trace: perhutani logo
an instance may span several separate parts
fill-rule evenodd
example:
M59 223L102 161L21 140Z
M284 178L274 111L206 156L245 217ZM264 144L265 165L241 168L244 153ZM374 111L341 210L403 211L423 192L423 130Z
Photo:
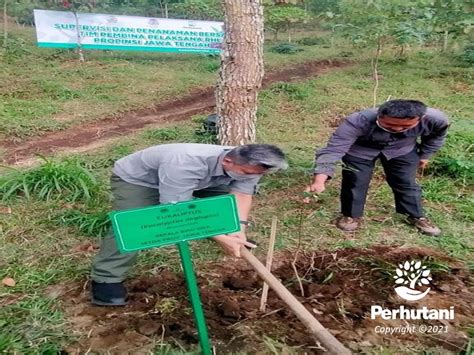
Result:
M402 298L409 301L416 301L422 299L427 295L431 288L429 287L423 292L416 289L418 286L429 285L432 280L430 276L430 270L419 261L405 261L405 263L399 264L399 268L396 268L395 283L396 284L401 286L395 287L396 293Z
M414 301L421 300L430 292L431 288L429 287L424 291L417 290L417 287L425 286L429 285L432 278L430 275L430 270L419 261L406 261L398 266L395 271L396 275L394 277L396 286L395 290L398 295L405 300L410 301ZM371 319L375 319L380 316L383 319L391 320L395 319L410 320L424 319L425 320L440 320L445 319L450 320L454 319L455 314L453 305L448 309L429 309L425 307L418 309L405 308L402 304L398 309L386 309L379 305L371 305Z

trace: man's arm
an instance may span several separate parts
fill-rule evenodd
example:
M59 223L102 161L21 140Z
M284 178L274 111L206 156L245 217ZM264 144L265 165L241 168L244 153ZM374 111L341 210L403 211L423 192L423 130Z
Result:
M312 182L305 190L320 193L324 191L325 187L325 182L333 176L336 164L346 154L357 139L362 134L365 123L364 118L361 114L357 112L347 117L334 133L328 142L327 146L316 153L314 174Z
M241 223L241 229L239 232L228 235L217 236L213 238L220 246L230 254L235 256L240 257L240 249L242 245L250 247L254 247L256 246L246 241L246 225ZM247 221L251 209L253 196L250 194L239 192L240 191L231 190L231 194L235 196L237 203L237 207L239 215L239 219L242 221Z
M333 176L336 164L346 154L357 139L362 135L365 122L364 117L359 113L354 113L346 118L342 124L337 129L331 137L326 147L320 150L316 153L314 174L323 174L329 177Z
M421 137L421 143L419 149L420 160L427 160L436 152L443 146L447 133L449 122L446 116L439 111L437 114L437 120L433 124L433 128L429 134Z

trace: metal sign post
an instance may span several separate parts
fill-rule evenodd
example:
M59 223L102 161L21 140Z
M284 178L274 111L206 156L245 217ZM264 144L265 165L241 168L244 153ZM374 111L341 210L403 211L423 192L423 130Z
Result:
M110 217L119 249L123 253L174 244L178 247L185 278L198 332L202 353L206 355L212 354L206 323L195 275L189 247L187 241L212 237L218 235L231 233L239 231L240 227L235 197L231 195L221 196L143 208L111 212Z
M197 327L199 340L201 347L202 353L206 355L212 354L207 328L206 322L200 298L199 290L197 284L188 243L185 241L176 244L179 250L182 265L190 299L195 319L196 327Z

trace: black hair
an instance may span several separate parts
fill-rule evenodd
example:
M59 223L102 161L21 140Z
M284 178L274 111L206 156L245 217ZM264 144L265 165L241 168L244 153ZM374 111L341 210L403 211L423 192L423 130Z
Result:
M420 101L414 100L409 100L397 99L395 100L391 100L384 103L378 108L378 116L386 116L403 119L411 119L417 117L421 117L426 114L427 106Z

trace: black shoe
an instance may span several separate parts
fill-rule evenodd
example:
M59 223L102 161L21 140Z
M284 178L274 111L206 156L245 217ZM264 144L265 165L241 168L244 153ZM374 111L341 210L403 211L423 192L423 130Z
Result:
M116 283L99 283L92 280L91 289L91 303L96 305L103 306L123 306L127 304L127 292L122 282Z

